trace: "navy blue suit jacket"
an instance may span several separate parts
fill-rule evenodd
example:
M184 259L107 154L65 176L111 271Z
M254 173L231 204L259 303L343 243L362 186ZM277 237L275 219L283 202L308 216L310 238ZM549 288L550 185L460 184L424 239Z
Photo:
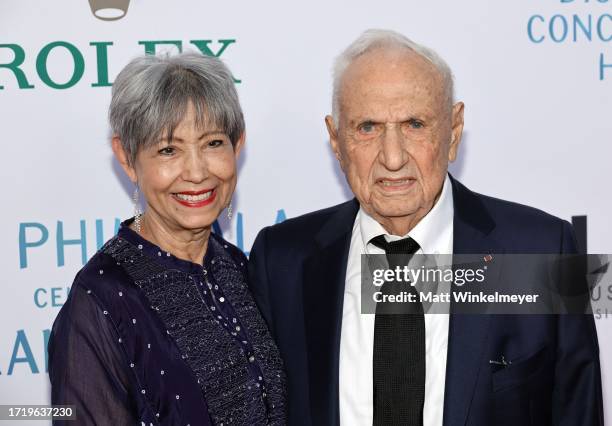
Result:
M444 408L444 426L539 425L603 425L602 401L598 344L593 318L588 315L450 315ZM284 359L288 380L289 425L339 425L339 353L345 276L352 229L359 205L353 200L334 207L312 213L263 229L257 237L250 255L250 283L255 298L269 326ZM535 209L473 193L452 178L454 203L454 254L491 253L570 253L576 250L571 224ZM514 361L510 367L496 370L488 361L500 359L500 354Z

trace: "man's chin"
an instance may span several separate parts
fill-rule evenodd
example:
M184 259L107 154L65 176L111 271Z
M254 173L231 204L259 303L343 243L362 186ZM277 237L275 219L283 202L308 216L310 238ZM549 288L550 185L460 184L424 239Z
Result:
M390 219L397 218L408 218L413 216L418 213L419 209L412 204L408 205L404 202L405 203L398 203L388 202L384 203L381 202L377 203L373 203L371 207L372 209L372 216L375 217L386 218Z

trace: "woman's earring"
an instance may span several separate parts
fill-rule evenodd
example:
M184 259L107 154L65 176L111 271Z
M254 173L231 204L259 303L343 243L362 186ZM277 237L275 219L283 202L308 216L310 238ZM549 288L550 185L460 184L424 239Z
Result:
M136 185L133 195L134 215L134 221L135 229L139 234L141 231L141 222L142 212L140 208L139 196L139 192L138 185Z
M232 205L231 200L227 207L227 216L228 220L231 220L233 214Z

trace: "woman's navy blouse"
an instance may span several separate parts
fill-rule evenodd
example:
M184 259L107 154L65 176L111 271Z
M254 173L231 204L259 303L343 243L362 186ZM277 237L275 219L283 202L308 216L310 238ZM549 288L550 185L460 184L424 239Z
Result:
M279 353L247 287L247 259L241 251L214 234L210 236L203 266L179 259L142 238L128 227L126 221L119 231L87 264L77 275L68 299L55 321L49 343L50 378L52 385L52 404L74 404L78 425L285 425L285 378Z

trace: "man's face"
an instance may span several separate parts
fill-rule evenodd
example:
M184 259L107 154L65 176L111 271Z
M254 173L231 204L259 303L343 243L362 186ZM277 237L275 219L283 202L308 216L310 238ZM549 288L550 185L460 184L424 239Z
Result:
M404 235L430 211L440 195L449 162L455 160L463 125L463 104L451 105L443 78L433 65L410 50L404 49L388 49L369 52L356 59L346 71L341 82L338 128L334 124L331 116L325 117L333 149L352 189L363 209L393 234Z

